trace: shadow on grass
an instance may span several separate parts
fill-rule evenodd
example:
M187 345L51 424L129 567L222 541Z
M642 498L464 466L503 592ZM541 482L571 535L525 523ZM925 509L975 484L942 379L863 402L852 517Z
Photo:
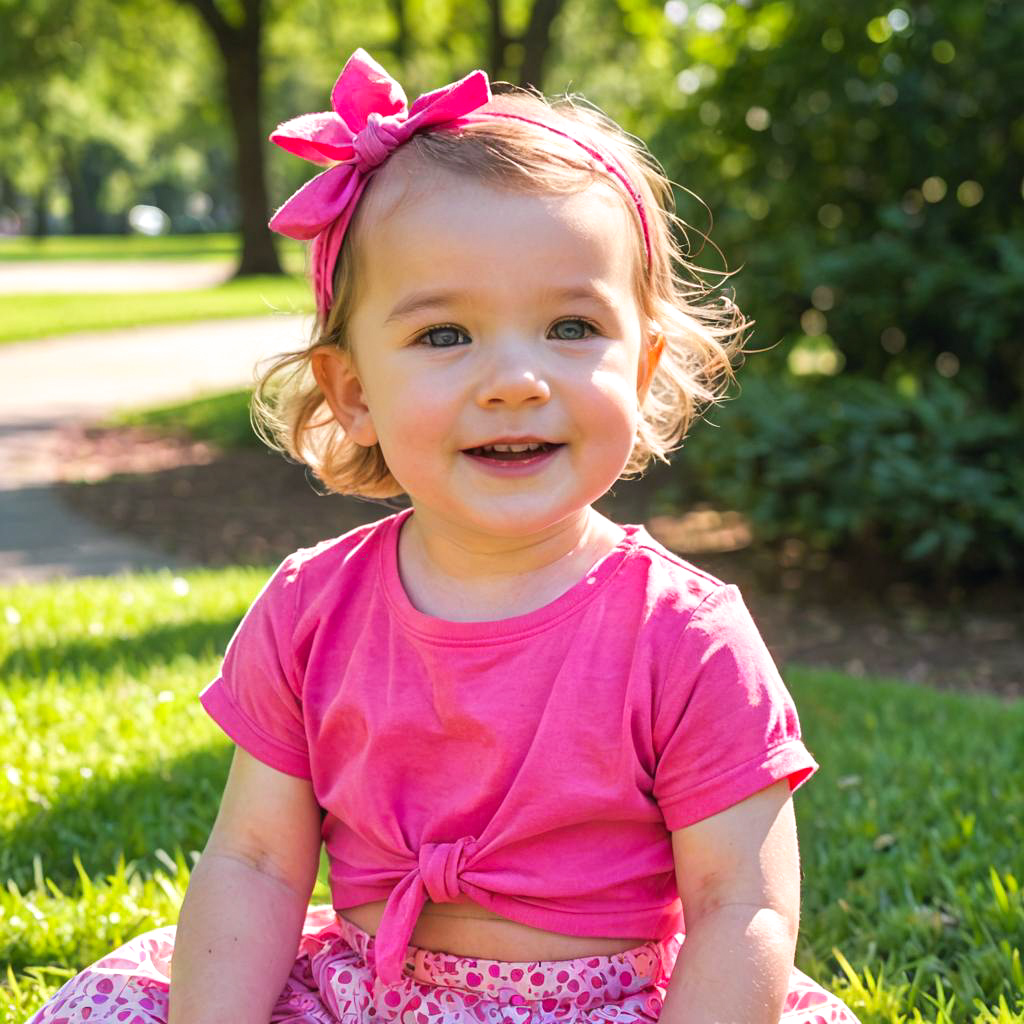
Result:
M226 742L155 764L147 770L111 779L92 779L69 791L63 792L53 806L28 815L10 829L0 831L0 877L12 880L23 889L33 884L33 857L41 858L43 874L62 888L78 885L78 873L72 860L76 852L89 876L111 871L120 856L158 866L152 854L157 849L202 850L213 823L234 748Z
M238 614L214 620L192 621L178 625L157 626L127 637L77 638L64 644L28 646L16 649L0 662L0 678L21 675L39 678L54 672L67 681L86 670L105 675L115 668L141 673L156 665L165 665L176 656L185 655L199 659L222 655L242 616Z

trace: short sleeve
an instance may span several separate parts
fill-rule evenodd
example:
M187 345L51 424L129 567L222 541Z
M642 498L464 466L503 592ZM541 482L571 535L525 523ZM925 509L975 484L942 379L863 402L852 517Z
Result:
M272 575L245 614L227 647L218 676L201 692L200 699L203 707L232 740L260 761L282 772L303 778L311 778L308 750L301 705L301 684L293 655L293 640L298 572L293 556L289 556Z
M665 687L656 703L654 731L656 762L653 792L670 831L678 830L732 806L784 777L795 791L819 766L803 744L795 705L736 586L725 584L708 595L686 623L667 673Z

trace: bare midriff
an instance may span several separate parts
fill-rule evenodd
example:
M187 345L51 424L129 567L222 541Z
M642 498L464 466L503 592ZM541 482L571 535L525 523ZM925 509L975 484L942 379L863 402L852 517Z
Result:
M651 940L643 937L627 939L573 936L542 930L504 918L474 903L452 903L436 904L428 901L421 912L410 941L412 945L430 951L477 958L519 962L562 960L619 953ZM338 911L339 915L369 934L376 935L386 902L376 901Z

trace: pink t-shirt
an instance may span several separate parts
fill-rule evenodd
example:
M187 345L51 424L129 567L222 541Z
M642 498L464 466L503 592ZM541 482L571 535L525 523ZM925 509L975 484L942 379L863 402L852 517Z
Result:
M386 985L398 980L413 927L424 902L473 902L520 923L568 935L655 939L683 930L670 833L718 812L785 777L794 790L818 768L802 742L795 707L736 587L724 584L666 550L637 525L572 588L534 612L499 621L450 622L421 613L408 601L398 574L396 541L409 510L287 556L248 611L227 648L220 675L201 693L203 706L235 742L274 769L310 780L321 807L333 902L338 910L387 898L376 941L378 975Z

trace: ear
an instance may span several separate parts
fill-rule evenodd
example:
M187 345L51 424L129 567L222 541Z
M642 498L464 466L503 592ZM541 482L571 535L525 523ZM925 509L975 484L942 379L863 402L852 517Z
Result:
M637 384L638 398L641 403L645 399L662 354L665 343L664 334L660 332L652 336L648 336L644 343L639 362Z
M372 447L378 440L361 382L350 354L337 348L323 347L315 351L311 357L311 366L314 377L334 416L353 442L365 447Z

